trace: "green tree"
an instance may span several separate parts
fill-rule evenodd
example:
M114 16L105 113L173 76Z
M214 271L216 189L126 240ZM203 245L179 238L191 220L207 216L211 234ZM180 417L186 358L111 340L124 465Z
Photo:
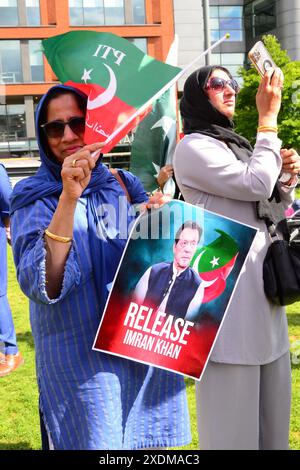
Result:
M283 71L285 79L282 94L282 106L278 118L279 136L283 143L283 147L300 149L300 61L292 61L285 50L282 50L279 42L275 36L271 35L264 35L263 41L275 62ZM238 96L235 119L236 131L248 139L253 145L255 142L258 119L258 115L255 102L255 98L260 79L261 78L253 66L249 69L241 68L238 74L243 78L244 84Z

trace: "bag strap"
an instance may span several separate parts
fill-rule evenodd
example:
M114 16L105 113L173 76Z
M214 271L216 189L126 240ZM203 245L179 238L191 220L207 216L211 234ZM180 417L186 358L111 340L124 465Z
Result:
M126 186L119 173L117 169L111 168L109 169L111 173L116 179L122 188L124 192L129 203L131 204L131 198Z
M278 239L278 231L282 234L284 241L285 239L288 243L290 239L290 235L288 225L285 214L282 214L283 217L276 225L267 214L261 217L259 216L260 219L264 220L265 223L270 236L272 240ZM274 200L275 198L276 204L278 204L282 202L279 190L275 185L271 198L267 201L271 202L273 198Z

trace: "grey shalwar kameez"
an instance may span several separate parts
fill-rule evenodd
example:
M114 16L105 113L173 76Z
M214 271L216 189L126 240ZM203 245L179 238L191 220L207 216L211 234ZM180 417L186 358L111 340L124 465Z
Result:
M200 133L193 133L185 136L177 146L174 165L176 178L185 200L190 203L202 205L209 210L258 228L258 232L241 274L224 322L203 378L197 385L197 393L200 447L204 449L219 448L227 449L288 448L288 435L290 410L291 376L288 351L289 345L285 308L270 304L263 291L262 265L270 240L264 221L258 219L256 213L256 201L268 199L276 183L286 208L292 201L293 187L287 187L278 182L282 161L280 155L281 142L274 133L259 133L252 157L247 163L240 161L224 142ZM277 430L273 440L265 438L276 424ZM232 428L231 423L237 423Z

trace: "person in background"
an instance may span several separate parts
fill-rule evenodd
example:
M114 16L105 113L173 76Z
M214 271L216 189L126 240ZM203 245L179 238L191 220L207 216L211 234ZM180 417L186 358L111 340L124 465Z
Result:
M181 194L175 178L174 173L173 165L169 164L162 167L157 177L157 181L159 188L164 193L165 185L170 178L173 178L175 185L174 190L175 188L175 191L173 195L172 194L173 199L178 199L183 200L183 198Z
M291 374L287 320L284 308L271 303L265 296L263 282L263 262L271 240L267 226L277 225L279 231L284 215L284 209L292 203L300 158L296 151L281 152L281 142L277 136L277 116L280 109L283 75L280 69L269 69L261 80L256 97L259 120L254 150L247 140L234 132L232 123L239 86L228 70L220 66L206 66L192 73L185 82L180 108L184 124L185 135L176 148L174 159L175 177L186 202L203 205L208 210L258 228L258 232L252 246L228 308L226 316L201 382L196 384L199 443L201 449L288 449L291 390ZM283 170L291 175L284 183L279 180Z
M163 190L165 184L169 178L173 177L174 174L173 167L171 164L167 164L169 165L166 165L161 168L157 178L157 182L161 190Z
M92 350L93 343L112 283L127 240L126 235L135 217L131 205L147 203L148 198L139 180L127 171L119 170L119 174L129 194L129 203L119 182L94 153L99 153L103 144L85 145L84 135L87 98L72 88L60 85L52 87L42 99L37 110L37 133L42 164L36 175L17 184L14 190L11 203L12 221L12 242L19 283L23 291L30 299L30 315L36 353L36 363L40 400L41 422L44 446L56 449L94 450L105 449L140 449L184 445L190 441L189 419L184 381L178 375L121 358Z
M0 270L0 343L4 343L4 348L3 352L0 352L0 377L6 376L15 370L24 363L24 359L18 349L15 330L11 311L7 296L7 242L10 243L10 232L9 209L9 198L12 190L10 184L9 179L4 166L0 163L0 251L1 255Z

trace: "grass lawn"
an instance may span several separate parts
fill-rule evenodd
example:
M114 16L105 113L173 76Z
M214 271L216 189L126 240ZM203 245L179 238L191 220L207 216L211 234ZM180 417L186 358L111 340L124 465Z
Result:
M19 347L25 358L25 364L12 374L1 379L0 444L0 450L33 449L40 449L40 444L38 410L38 396L35 375L34 352L34 346L30 330L28 307L28 301L19 288L17 283L10 248L8 253L9 259L9 299L13 313L18 339ZM300 302L288 307L289 332L291 341L293 393L291 421L290 448L300 450ZM187 380L187 387L191 419L193 438L192 443L184 449L197 449L196 410L194 396L194 384L192 380Z

